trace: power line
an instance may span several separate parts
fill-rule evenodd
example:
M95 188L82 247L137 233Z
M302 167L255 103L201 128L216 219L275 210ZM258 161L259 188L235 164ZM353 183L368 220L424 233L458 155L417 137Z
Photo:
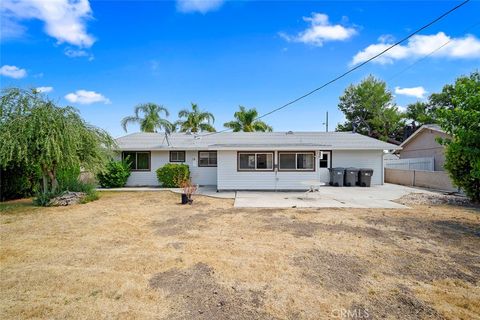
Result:
M404 72L410 69L417 64L425 60L432 55L449 44L455 39L451 38L450 39L435 49L406 67L393 75L391 77L387 78L387 82L395 78ZM461 32L462 34L469 31L474 28L480 25L480 21L476 23L465 29Z
M418 33L426 29L454 11L458 9L470 1L471 0L466 0L447 11L428 23L413 32L408 35L372 57L361 63L351 68L338 76L316 88L297 98L290 101L285 104L270 111L262 115L255 118L254 121L265 117L283 109L307 97L331 84L337 81L379 57L393 48L404 42ZM223 130L203 135L206 136L212 135L232 130L228 128Z

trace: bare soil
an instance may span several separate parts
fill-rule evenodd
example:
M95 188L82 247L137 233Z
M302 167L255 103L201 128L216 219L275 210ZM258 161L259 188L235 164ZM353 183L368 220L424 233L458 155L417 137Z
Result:
M480 319L480 209L451 205L415 205L410 209L233 209L233 201L196 196L193 205L179 205L180 195L167 192L103 192L100 200L86 204L52 208L34 208L25 200L0 204L0 319L44 318L59 319L75 318L88 319L108 318L121 319Z

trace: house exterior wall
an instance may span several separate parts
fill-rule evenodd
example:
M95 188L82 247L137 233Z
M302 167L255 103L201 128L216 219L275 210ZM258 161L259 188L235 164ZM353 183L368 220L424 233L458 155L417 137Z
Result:
M414 138L413 136L412 141L408 142L399 153L401 159L412 158L421 158L434 157L434 171L444 171L443 167L445 160L444 147L436 141L436 137L447 138L449 135L433 130L428 129L420 131Z
M159 186L156 174L156 170L169 162L169 151L151 151L151 167L150 171L132 171L130 177L128 178L126 186ZM198 167L198 151L186 151L186 158L184 164L189 165L192 181L194 184L205 185L217 185L217 167Z
M378 185L383 184L384 179L383 176L383 151L376 150L372 151L362 150L350 150L346 151L340 150L338 151L333 151L332 162L332 167L348 167L365 168L369 168L373 169L372 185Z
M276 171L237 171L237 151L218 151L218 170L217 174L218 180L217 188L220 190L303 190L308 189L308 185L301 183L310 180L319 181L318 159L316 162L316 171ZM274 163L278 163L278 154L276 151ZM315 155L318 156L318 151Z
M306 172L298 171L284 172L286 171L260 171L246 172L237 170L237 151L218 151L217 186L218 190L303 190L308 189L308 181L319 181L328 183L329 179L328 169L318 167L318 163L319 151L316 151L315 170ZM347 167L372 168L374 171L372 178L372 184L383 184L383 152L378 150L372 151L361 151L354 150L350 151L332 151L332 167ZM275 159L274 163L278 163L278 153L275 151Z
M327 168L319 168L319 157L320 151L315 151L315 171L255 171L249 172L237 170L237 151L217 151L217 167L198 167L198 151L186 151L186 159L185 164L189 165L191 173L192 182L201 185L217 185L218 190L304 190L309 188L308 181L319 181L329 183L329 174ZM383 152L378 150L372 151L360 151L356 150L338 151L333 150L331 156L332 167L346 167L373 168L372 185L383 184ZM160 186L155 173L157 169L169 162L169 151L151 151L151 171L132 171L126 186ZM274 152L275 164L278 164L278 152Z

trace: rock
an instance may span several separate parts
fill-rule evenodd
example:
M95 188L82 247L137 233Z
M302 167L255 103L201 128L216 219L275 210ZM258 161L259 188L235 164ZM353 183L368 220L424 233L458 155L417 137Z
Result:
M86 194L82 192L71 192L67 191L61 195L54 198L50 201L50 205L53 206L66 206L79 203L83 197L85 197Z

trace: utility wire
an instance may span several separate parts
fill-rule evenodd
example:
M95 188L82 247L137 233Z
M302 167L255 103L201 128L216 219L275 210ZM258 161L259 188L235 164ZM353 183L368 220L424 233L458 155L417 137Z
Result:
M253 121L264 118L265 117L283 109L307 97L331 84L335 82L358 69L375 59L379 57L393 48L404 42L416 34L426 29L454 11L465 5L467 3L471 0L466 0L447 11L428 23L413 32L408 35L372 57L361 63L351 68L345 72L318 87L299 97L295 99L260 116L256 117ZM232 130L229 128L223 130L206 134L202 136L207 136L221 133L226 132Z
M434 54L435 53L449 44L455 39L451 38L450 39L435 49L406 67L385 80L389 81L397 77L404 72L410 69L417 64L423 61ZM467 28L462 31L461 34L462 34L469 31L474 28L480 25L480 21L479 21Z

